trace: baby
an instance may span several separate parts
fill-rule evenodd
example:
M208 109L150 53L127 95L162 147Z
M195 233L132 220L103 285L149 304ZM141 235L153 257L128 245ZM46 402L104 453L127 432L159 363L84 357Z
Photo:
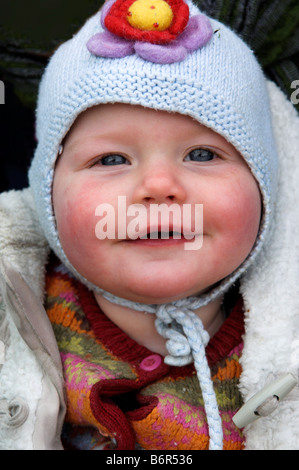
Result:
M242 296L238 289L248 273L255 272L265 246L270 243L277 189L277 156L266 80L253 54L241 40L225 26L205 16L190 2L167 0L109 0L98 14L91 18L73 39L61 46L52 58L41 83L37 113L37 148L29 173L38 224L52 253L46 268L44 305L46 312L39 314L39 339L51 357L40 366L52 384L44 401L53 411L43 411L43 419L32 424L32 448L185 450L200 449L244 449L247 434L237 427L232 418L244 403L238 387L243 349L245 291ZM45 421L56 409L57 419L46 432ZM159 208L167 217L153 218L153 208ZM257 414L255 408L247 410L252 422ZM293 375L286 387L292 388L297 382ZM13 279L10 269L6 267L6 278ZM9 303L4 293L3 312ZM56 371L46 366L54 360Z
M108 104L94 107L82 113L66 138L63 152L56 165L53 188L54 211L61 243L65 253L73 267L92 283L115 295L146 304L164 304L183 298L202 294L239 267L252 249L258 232L261 214L261 200L258 185L246 163L234 147L218 134L187 116L122 104ZM190 251L185 249L185 238L154 238L148 237L98 240L95 234L95 210L99 201L112 204L117 212L117 202L119 195L125 195L127 204L140 204L148 209L153 204L203 204L204 210L203 243L201 248ZM153 327L154 317L117 305L110 305L101 293L95 293L96 299L106 315L139 343L156 352L165 353L164 342ZM199 315L209 333L215 333L223 321L220 297L205 306L204 318L199 308ZM154 231L149 217L148 232Z

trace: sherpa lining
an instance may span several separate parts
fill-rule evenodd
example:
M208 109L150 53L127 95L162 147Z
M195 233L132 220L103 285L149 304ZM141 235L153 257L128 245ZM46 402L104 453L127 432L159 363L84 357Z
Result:
M286 372L291 372L298 378L299 354L299 242L298 234L299 220L298 214L299 196L299 117L291 103L286 101L284 94L272 83L268 83L272 111L274 132L278 150L280 167L279 174L278 194L275 217L275 229L270 243L266 243L257 262L249 269L241 288L245 305L245 319L246 329L245 344L241 362L243 369L240 384L245 401L260 390L264 385ZM271 449L299 449L299 390L297 386L292 393L281 402L278 409L268 417L260 419L248 427L246 434L247 448L260 450Z

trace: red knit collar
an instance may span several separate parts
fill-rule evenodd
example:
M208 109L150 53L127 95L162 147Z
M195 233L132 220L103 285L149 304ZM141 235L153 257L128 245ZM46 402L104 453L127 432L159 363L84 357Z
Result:
M108 318L102 311L98 305L94 296L84 285L78 282L77 287L80 302L93 331L95 335L111 352L122 360L132 362L147 356L152 352L132 339ZM217 362L228 355L230 351L241 343L244 332L244 324L243 301L240 297L235 306L216 334L211 339L206 349L207 358L210 366L214 365Z

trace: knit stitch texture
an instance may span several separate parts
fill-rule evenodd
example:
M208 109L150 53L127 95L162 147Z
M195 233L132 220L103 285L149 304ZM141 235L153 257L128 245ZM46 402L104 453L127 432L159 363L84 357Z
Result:
M142 369L142 361L152 357L152 352L134 342L105 317L96 304L93 295L80 283L66 273L64 267L56 261L47 272L47 291L46 308L56 336L61 355L65 375L68 409L63 437L66 448L89 449L116 448L120 450L135 448L177 450L207 449L209 445L209 430L207 424L202 396L193 365L182 367L171 367L161 361L156 369ZM218 334L210 342L207 348L207 354L212 373L224 433L224 450L238 450L243 448L244 440L242 434L234 425L231 418L242 404L238 388L238 381L241 371L239 360L242 350L243 317L242 305L238 304Z

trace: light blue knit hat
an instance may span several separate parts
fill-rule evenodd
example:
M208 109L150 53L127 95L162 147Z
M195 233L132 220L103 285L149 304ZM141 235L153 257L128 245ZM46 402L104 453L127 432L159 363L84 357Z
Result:
M137 309L157 314L157 329L168 341L169 356L166 361L182 366L194 359L206 405L210 434L210 448L221 448L221 423L207 368L204 347L208 340L201 323L192 311L221 295L245 272L259 252L270 231L277 180L277 161L265 77L252 52L236 34L222 24L212 19L198 19L201 14L197 7L189 2L189 18L183 23L171 18L176 30L170 32L177 36L169 44L160 39L158 44L128 33L124 39L106 28L105 18L110 15L113 5L126 2L132 4L134 0L111 0L105 5L102 20L100 12L88 20L78 33L55 52L46 70L40 86L37 111L37 134L38 144L29 173L29 180L35 199L39 219L51 247L68 269L91 289L103 292L99 287L93 285L76 272L68 260L60 244L52 207L52 186L55 163L61 143L79 114L88 108L103 103L126 103L190 116L222 135L240 152L248 164L259 185L263 200L263 216L258 237L250 255L238 269L202 297L185 299L166 305L158 306L138 304L103 293L109 300ZM167 0L179 18L180 11L175 5L183 0ZM200 27L206 28L203 39L197 40Z

